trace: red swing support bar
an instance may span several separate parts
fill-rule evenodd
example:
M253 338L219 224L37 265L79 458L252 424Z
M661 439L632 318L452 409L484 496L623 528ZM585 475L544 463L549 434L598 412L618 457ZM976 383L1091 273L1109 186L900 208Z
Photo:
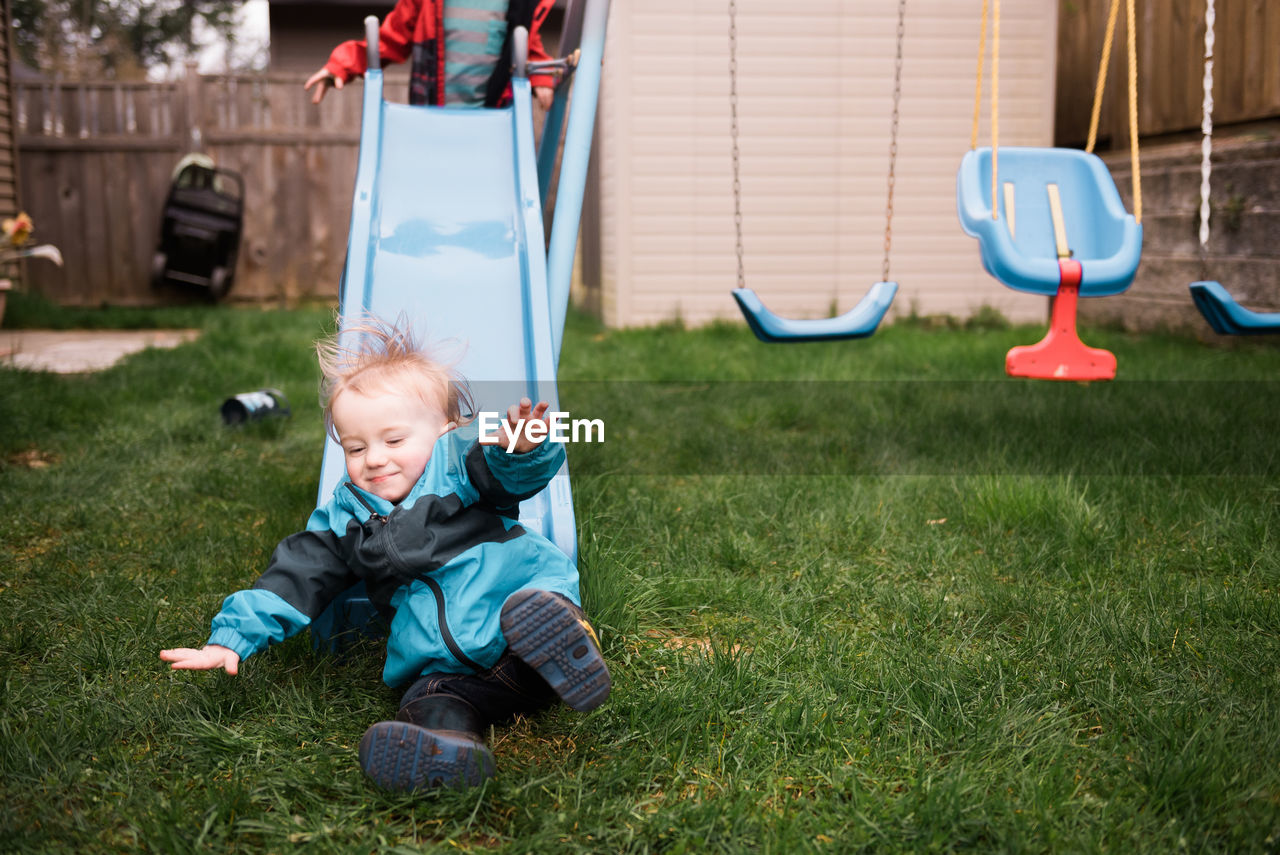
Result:
M1006 375L1013 377L1025 377L1038 379L1087 381L1098 380L1110 380L1115 377L1117 365L1116 357L1109 351L1084 345L1077 332L1077 312L1082 269L1080 262L1069 258L1059 258L1060 280L1057 295L1052 298L1050 325L1045 337L1037 344L1012 348L1006 355Z
M1026 377L1035 379L1088 381L1114 379L1118 362L1111 352L1085 345L1079 337L1077 329L1078 300L1083 271L1081 263L1073 257L1068 243L1058 184L1051 183L1046 186L1050 206L1060 277L1057 293L1052 299L1050 325L1045 337L1035 345L1014 347L1006 354L1006 375L1013 377Z

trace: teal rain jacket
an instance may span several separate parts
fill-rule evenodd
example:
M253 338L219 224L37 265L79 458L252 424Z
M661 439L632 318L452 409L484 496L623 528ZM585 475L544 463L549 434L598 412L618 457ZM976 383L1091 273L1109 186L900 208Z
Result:
M209 643L228 647L243 659L306 628L339 593L364 580L371 601L390 622L383 679L389 685L398 686L426 673L470 673L491 667L507 648L499 624L501 606L512 593L532 587L559 593L580 605L577 567L550 541L518 524L518 502L539 492L560 468L566 455L562 444L546 441L525 454L511 454L499 445L478 445L474 425L448 432L438 440L424 474L399 506L366 492L344 478L327 503L313 512L305 530L285 538L276 549L264 573L251 589L230 594L213 620Z

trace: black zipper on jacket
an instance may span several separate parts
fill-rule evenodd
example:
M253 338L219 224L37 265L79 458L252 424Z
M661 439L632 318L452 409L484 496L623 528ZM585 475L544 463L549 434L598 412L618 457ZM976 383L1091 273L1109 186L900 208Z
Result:
M353 496L370 514L371 518L377 520L385 525L389 519L388 516L377 513L374 509L364 498L356 488L353 483L348 481L345 485Z
M424 575L419 577L430 589L436 600L438 616L438 623L444 643L456 660L462 664L477 671L485 670L481 666L465 654L452 635L447 625L445 607L445 599L443 591L437 581L429 576Z
M437 606L438 624L442 638L448 650L458 662L477 671L484 670L481 666L465 654L456 641L448 627L445 606L445 597L442 589L435 579L425 574L418 576L430 589L436 601ZM352 495L370 512L371 517L386 526L389 520L389 516L379 514L368 504L351 483L346 483ZM403 570L407 570L387 532L387 550L394 562Z

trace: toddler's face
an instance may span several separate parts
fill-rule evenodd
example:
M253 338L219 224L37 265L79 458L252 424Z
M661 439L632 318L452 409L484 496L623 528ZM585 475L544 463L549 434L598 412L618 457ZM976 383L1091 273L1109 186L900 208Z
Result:
M366 491L395 503L404 499L424 472L437 439L452 427L439 407L426 404L416 396L393 393L364 394L349 388L332 401L333 422L344 451L348 473L353 483Z

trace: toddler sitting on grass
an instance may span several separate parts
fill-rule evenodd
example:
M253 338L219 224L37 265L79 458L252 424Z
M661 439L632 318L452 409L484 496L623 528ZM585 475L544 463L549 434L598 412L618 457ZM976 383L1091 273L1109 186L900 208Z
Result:
M495 773L495 761L482 736L489 725L563 701L575 710L592 710L606 699L612 685L593 630L581 612L577 567L551 542L519 525L519 502L539 492L560 468L565 454L561 443L535 441L517 425L544 419L548 404L524 399L509 408L502 436L481 441L472 425L459 426L471 409L465 387L447 368L422 354L408 331L370 319L318 344L326 427L343 447L347 474L328 501L312 513L305 530L282 540L254 587L231 594L212 621L212 633L204 647L162 650L160 656L175 669L223 669L234 675L243 659L306 628L337 595L361 581L390 626L383 678L392 687L408 684L395 720L375 723L364 735L358 751L362 768L379 786L393 790L475 785Z

